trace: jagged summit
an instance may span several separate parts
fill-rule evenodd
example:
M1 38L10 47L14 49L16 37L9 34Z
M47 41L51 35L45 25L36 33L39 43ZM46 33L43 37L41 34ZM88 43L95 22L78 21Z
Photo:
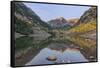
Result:
M62 17L57 17L59 18L56 18L52 20L48 21L48 22L51 27L58 28L66 26L69 26L69 24L68 24L66 19Z

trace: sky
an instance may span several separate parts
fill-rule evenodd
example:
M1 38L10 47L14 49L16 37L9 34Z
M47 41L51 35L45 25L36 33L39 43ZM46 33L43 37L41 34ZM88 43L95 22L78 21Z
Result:
M89 6L82 6L68 5L62 5L52 4L48 4L34 3L24 3L27 7L31 8L43 21L47 21L61 17L64 17L65 19L76 18L80 18L80 17L84 12L90 8Z

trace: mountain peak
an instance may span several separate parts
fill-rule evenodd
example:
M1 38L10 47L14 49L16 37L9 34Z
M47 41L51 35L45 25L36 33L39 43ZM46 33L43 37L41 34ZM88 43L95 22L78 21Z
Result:
M49 24L53 27L63 27L69 25L67 22L67 20L62 17L58 17L58 18L48 21Z
M63 17L59 17L55 19L64 20L64 18Z
M53 19L48 22L55 23L66 23L68 21L62 17L58 17L58 18Z

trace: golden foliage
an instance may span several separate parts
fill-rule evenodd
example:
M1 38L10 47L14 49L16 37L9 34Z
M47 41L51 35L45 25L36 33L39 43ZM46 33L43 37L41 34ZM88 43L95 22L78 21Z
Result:
M74 33L83 33L97 29L96 28L96 23L95 22L92 22L88 23L84 23L72 28L72 29L69 30L69 32Z

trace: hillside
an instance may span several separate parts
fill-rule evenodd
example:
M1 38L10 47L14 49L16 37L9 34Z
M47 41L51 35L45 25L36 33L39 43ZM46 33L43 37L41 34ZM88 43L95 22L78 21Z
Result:
M76 25L77 23L78 25L79 18L70 18L72 19L67 19L67 22L72 26Z
M78 22L81 23L86 23L95 21L96 23L97 12L97 8L95 7L90 7L92 8L88 8L90 9L86 11L85 12L80 18Z
M84 24L86 23L84 23L77 26L69 30L69 32L78 34L79 32L79 34L82 33L80 34L84 33L94 30L96 30L96 23L94 22L90 22L88 23Z
M92 7L84 13L79 20L77 25L76 25L68 31L69 33L74 34L84 34L88 32L91 32L92 30L92 32L96 30L96 8L94 7Z
M35 33L36 30L40 30L38 29L43 30L47 31L48 27L48 26L45 22L41 20L39 16L32 10L22 3L15 3L15 8L16 6L14 14L15 18L15 28L17 33L25 34L26 35ZM33 27L34 27L34 28L33 29ZM35 29L35 27L36 27L36 28ZM35 30L35 31L34 31L34 30Z

